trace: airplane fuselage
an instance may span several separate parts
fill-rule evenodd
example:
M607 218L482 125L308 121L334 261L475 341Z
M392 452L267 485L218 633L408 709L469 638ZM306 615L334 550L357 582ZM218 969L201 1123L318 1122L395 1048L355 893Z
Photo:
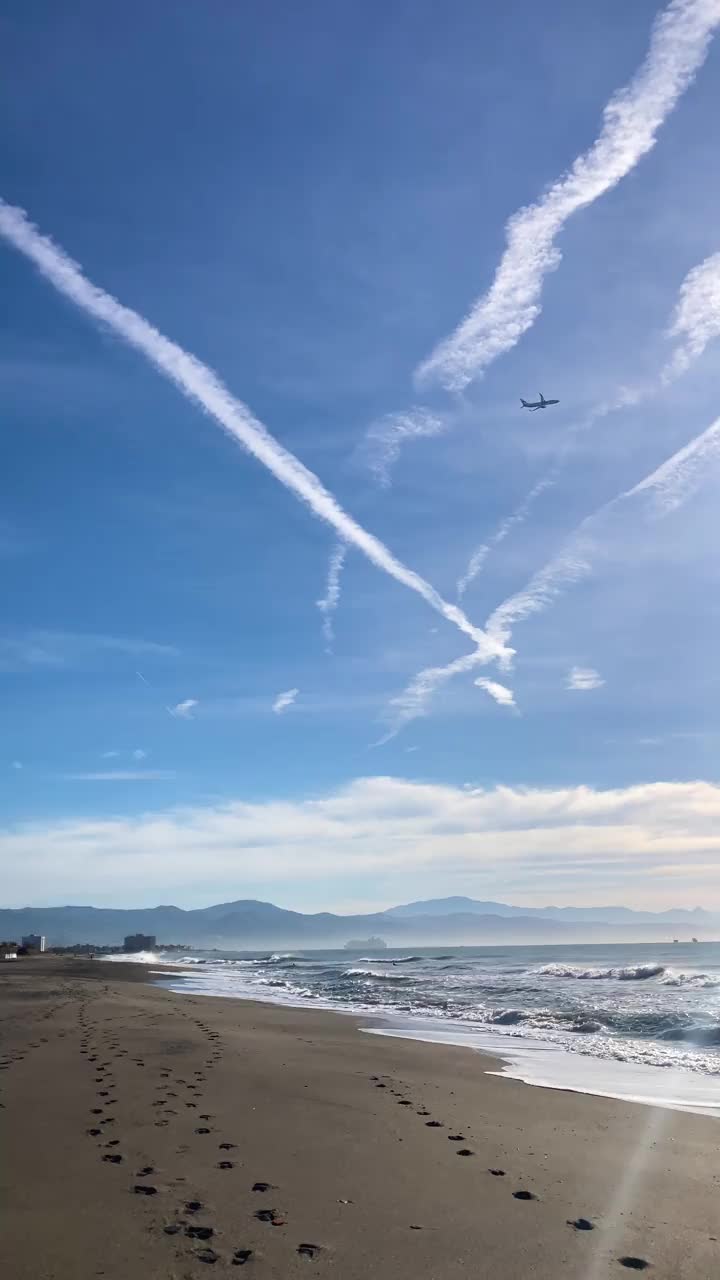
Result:
M544 409L548 407L559 403L559 399L546 399L541 393L539 401L533 402L528 402L521 398L521 405L526 408L535 411L540 409Z

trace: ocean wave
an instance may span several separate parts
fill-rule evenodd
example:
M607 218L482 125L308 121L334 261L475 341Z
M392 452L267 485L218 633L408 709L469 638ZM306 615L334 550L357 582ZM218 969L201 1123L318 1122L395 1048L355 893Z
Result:
M696 1026L690 1026L673 1028L663 1033L659 1038L666 1041L684 1043L709 1047L720 1045L720 1026Z
M144 964L152 964L164 962L164 958L161 953L157 953L153 951L142 951L144 952L123 953L101 956L100 958L105 962L139 963Z
M660 985L672 987L686 987L704 989L720 986L720 977L696 972L685 973L668 970Z
M395 965L419 962L425 958L417 955L410 955L401 957L389 957L383 956L377 957L367 956L358 957L359 963L382 964L390 964ZM452 958L450 957L439 957L442 958Z
M403 975L362 968L351 968L343 971L342 977L363 977L388 982L405 982L409 980Z
M485 1019L489 1024L496 1025L516 1025L527 1020L528 1014L525 1010L509 1009L507 1010L496 1010L489 1014Z
M559 978L567 978L581 980L596 980L643 981L663 975L665 971L665 966L658 964L643 964L629 967L601 969L551 963L541 967L533 972L543 976Z

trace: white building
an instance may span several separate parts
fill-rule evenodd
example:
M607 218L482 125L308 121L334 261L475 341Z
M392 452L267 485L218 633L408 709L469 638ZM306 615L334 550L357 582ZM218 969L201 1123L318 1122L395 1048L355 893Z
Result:
M46 948L46 937L41 935L30 934L23 937L20 944L25 948L44 952Z

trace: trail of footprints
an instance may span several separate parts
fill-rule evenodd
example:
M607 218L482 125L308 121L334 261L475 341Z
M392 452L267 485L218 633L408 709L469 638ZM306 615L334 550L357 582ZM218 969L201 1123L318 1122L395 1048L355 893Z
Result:
M88 1136L99 1139L101 1163L116 1165L127 1163L123 1153L115 1150L120 1144L120 1138L108 1138L106 1129L115 1123L115 1117L107 1113L116 1103L116 1082L107 1053L118 1060L129 1055L113 1035L102 1031L90 1020L87 1005L83 1004L78 1012L81 1035L80 1053L93 1069L97 1098L102 1105L90 1107L91 1123L86 1132ZM222 1058L223 1048L221 1037L204 1023L187 1015L209 1042L209 1055L204 1064L204 1070L193 1069L188 1076L175 1076L168 1065L161 1066L156 1091L162 1095L151 1102L155 1127L166 1126L183 1112L167 1105L170 1099L190 1110L196 1109L202 1098L202 1087L207 1075ZM195 1261L211 1265L224 1259L209 1242L216 1242L217 1230L213 1225L197 1220L197 1215L206 1216L206 1208L200 1200L190 1198L174 1209L172 1220L163 1224L162 1231L167 1238L180 1237L190 1244L203 1246L190 1254ZM154 1165L145 1165L135 1171L130 1193L141 1198L153 1198L162 1193L162 1189L145 1180L158 1173ZM263 1207L253 1212L254 1220L275 1227L287 1226L287 1218L278 1209ZM240 1246L232 1250L229 1261L232 1266L243 1266L258 1256L254 1248ZM301 1258L316 1259L324 1251L321 1245L301 1240L295 1251ZM252 1192L262 1195L279 1189L265 1180L252 1183ZM236 1161L222 1157L215 1162L215 1169L226 1171L236 1169ZM204 1139L213 1135L214 1131L209 1123L194 1127L194 1135ZM218 1153L227 1153L236 1150L236 1143L224 1139L218 1143ZM146 1067L145 1058L135 1057L129 1060L140 1070ZM215 1118L209 1113L199 1112L196 1119L209 1122ZM179 1153L185 1153L189 1148L180 1146Z
M387 1076L372 1075L369 1082L377 1089L388 1089L391 1095L396 1098L398 1105L404 1108L413 1107L417 1115L424 1119L425 1126L430 1129L445 1129L444 1123L434 1118L426 1118L432 1115L424 1105L416 1106L412 1100L406 1096L408 1090L392 1087L398 1082ZM618 1257L617 1262L623 1267L630 1270L643 1271L649 1268L651 1264L644 1258L628 1255ZM589 1218L580 1217L567 1221L567 1226L576 1232L591 1232L596 1226ZM520 1202L539 1201L539 1196L525 1188L519 1188L512 1191L512 1197ZM456 1148L456 1154L461 1157L472 1157L476 1154L472 1148L465 1146ZM463 1143L467 1140L462 1133L451 1133L446 1135L447 1139L454 1143ZM486 1171L492 1176L498 1178L506 1177L506 1170L492 1167ZM411 1230L421 1230L421 1226L411 1226Z
M116 1166L128 1165L119 1138L110 1137L116 1119L111 1110L117 1103L117 1084L111 1061L130 1058L114 1032L102 1029L91 1017L87 999L79 1007L80 1052L92 1070L96 1104L90 1108L90 1123L85 1133L98 1141L101 1163ZM187 1013L188 1018L208 1041L208 1054L202 1069L193 1069L188 1076L174 1076L170 1065L162 1065L158 1073L157 1097L151 1104L155 1127L166 1127L184 1114L197 1112L194 1136L204 1141L213 1136L212 1114L198 1111L203 1095L202 1086L223 1055L222 1037L205 1023ZM210 1266L223 1259L210 1242L216 1242L216 1227L196 1219L207 1212L199 1200L184 1200L161 1230L167 1238L181 1237L191 1245L203 1246L190 1254L195 1260ZM416 1106L391 1077L370 1076L370 1084L379 1089L387 1089L400 1107L412 1108L430 1130L444 1130L444 1123L432 1117L425 1105ZM139 1198L153 1198L163 1193L149 1180L158 1172L152 1164L135 1169L128 1191ZM38 1035L21 1048L7 1049L0 1057L0 1073L23 1061L29 1052L49 1043L49 1037ZM282 1211L265 1205L254 1211L253 1218L271 1228L284 1228L288 1223ZM228 1260L232 1266L244 1266L258 1256L254 1248L234 1247ZM644 1257L624 1255L616 1259L620 1266L630 1271L646 1271L651 1265ZM302 1240L294 1249L298 1256L313 1260L323 1254L323 1246ZM593 1232L595 1224L585 1216L567 1221L567 1226L576 1233ZM539 1201L538 1195L521 1186L510 1193L519 1202ZM279 1189L267 1181L254 1181L251 1192L264 1196ZM49 1021L68 1001L63 1000L42 1012L38 1021ZM214 1167L225 1172L236 1168L236 1160L219 1157ZM477 1154L470 1146L458 1145L454 1151L459 1157L472 1158ZM218 1153L236 1151L236 1143L225 1140L218 1142ZM454 1144L466 1143L465 1135L458 1132L443 1135ZM506 1178L506 1170L492 1167L486 1171L495 1178ZM139 1072L147 1068L143 1057L129 1059ZM422 1226L412 1224L411 1230L421 1230ZM61 1030L57 1035L63 1039L67 1033Z

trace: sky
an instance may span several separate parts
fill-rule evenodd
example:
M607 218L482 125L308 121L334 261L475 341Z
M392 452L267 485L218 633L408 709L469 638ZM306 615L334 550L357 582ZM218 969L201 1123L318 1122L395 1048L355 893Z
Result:
M0 688L0 850L3 904L202 905L252 896L301 910L367 911L410 899L461 894L538 905L720 906L718 487L720 483L720 246L716 122L720 109L720 0L578 6L567 0L439 7L430 0L193 5L5 0L0 39L0 394L2 398ZM541 393L559 404L529 412Z

